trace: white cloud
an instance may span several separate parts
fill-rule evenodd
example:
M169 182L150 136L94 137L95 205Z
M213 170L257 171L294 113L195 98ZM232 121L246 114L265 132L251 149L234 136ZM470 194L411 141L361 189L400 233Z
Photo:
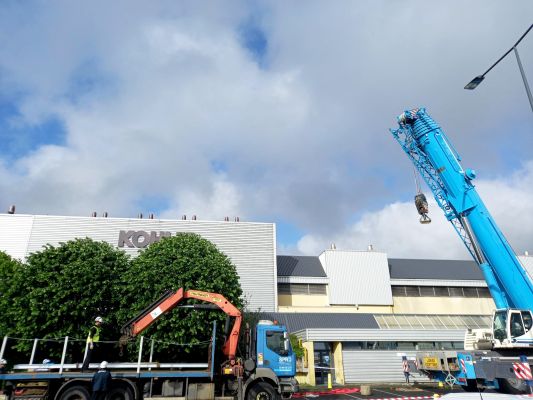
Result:
M419 224L418 215L413 202L390 204L375 212L365 213L357 222L330 236L306 235L298 243L297 248L302 254L316 255L334 243L338 249L349 250L365 250L371 243L375 250L385 252L392 257L405 258L460 259L470 258L468 251L450 223L446 219L430 193L425 195L429 199L431 224ZM517 254L533 249L533 161L529 161L524 167L509 177L490 180L481 180L476 184L476 188L487 208Z
M300 251L309 252L336 235L351 237L348 247L380 246L386 235L377 235L376 229L404 212L405 223L416 224L413 205L400 202L411 196L408 161L388 133L402 109L423 105L439 121L469 164L485 172L485 176L507 175L531 157L533 121L514 60L505 60L475 92L465 92L462 86L508 48L529 24L533 3L519 0L511 7L501 1L430 3L414 0L406 3L372 2L309 2L305 9L292 2L272 3L226 2L213 4L207 9L193 2L92 2L81 5L66 1L47 5L14 3L0 9L0 90L18 109L17 123L30 126L53 116L65 124L65 143L45 144L13 161L9 149L0 153L0 210L16 203L19 212L88 215L93 210L108 210L111 216L125 217L152 211L144 202L152 197L165 200L157 214L174 217L183 214L219 219L227 215L259 221L281 220L307 234L300 242ZM242 43L242 24L253 20L265 34L268 49L261 64ZM533 65L532 36L520 44L523 65ZM351 233L342 230L357 215L363 215ZM516 223L509 236L522 231ZM398 252L410 247L397 243ZM364 212L383 208L382 213Z
M208 220L220 220L228 216L232 220L236 217L242 218L247 216L238 215L243 208L241 203L242 199L238 189L235 185L230 182L223 176L219 176L212 182L212 186L199 193L186 188L178 189L176 194L177 202L180 206L179 210L166 210L162 216L164 218L176 219L180 210L189 218L195 214L199 219Z

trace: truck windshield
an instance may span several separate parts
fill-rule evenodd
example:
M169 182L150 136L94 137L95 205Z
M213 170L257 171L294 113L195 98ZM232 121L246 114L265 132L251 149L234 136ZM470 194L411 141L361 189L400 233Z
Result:
M495 312L493 324L494 338L500 341L502 341L506 338L507 334L506 333L507 311L505 310L503 311L497 311Z
M278 331L266 331L266 338L267 338L266 342L268 348L273 351L279 355L288 355L288 351L289 347L289 343L285 344L285 340L286 341L290 340L284 338L284 332Z

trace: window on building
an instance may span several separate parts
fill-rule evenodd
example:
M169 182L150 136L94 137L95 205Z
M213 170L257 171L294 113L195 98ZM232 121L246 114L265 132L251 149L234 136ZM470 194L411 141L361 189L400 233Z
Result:
M309 294L312 295L325 295L327 294L326 289L326 285L322 284L310 284L308 285L309 289Z
M480 328L490 328L492 323L491 316L469 315L426 315L404 314L380 314L374 316L381 330L382 329L400 329L423 330L434 330Z
M436 342L430 341L426 342L416 341L418 342L406 341L358 341L356 342L343 342L342 346L344 351L365 350L369 351L376 350L410 351L417 350L463 350L463 342Z
M343 350L361 350L365 348L365 342L361 341L358 341L354 342L343 342L342 345Z
M420 291L418 286L406 286L405 289L407 298L408 297L419 297L420 295Z
M423 297L435 297L435 287L431 286L420 286L420 295Z
M291 294L290 289L290 284L283 283L279 283L278 286L278 294Z
M278 283L278 294L293 295L326 295L326 284L308 284L282 283Z
M479 297L478 292L476 287L464 287L463 290L464 296L467 297L471 297L475 298Z
M436 287L434 288L435 292L435 296L438 297L447 297L449 296L449 292L447 287Z
M450 298L451 297L465 297L463 290L463 288L459 287L449 287Z
M479 298L490 298L491 296L487 287L452 287L430 286L394 285L396 286L392 286L392 295L396 297L456 297Z

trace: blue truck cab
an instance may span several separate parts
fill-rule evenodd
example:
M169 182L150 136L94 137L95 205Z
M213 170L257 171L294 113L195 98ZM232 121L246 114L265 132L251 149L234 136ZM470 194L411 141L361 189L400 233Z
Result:
M296 359L291 346L288 332L285 326L275 324L274 322L262 320L257 324L257 364L258 368L270 368L279 377L294 377L296 373Z

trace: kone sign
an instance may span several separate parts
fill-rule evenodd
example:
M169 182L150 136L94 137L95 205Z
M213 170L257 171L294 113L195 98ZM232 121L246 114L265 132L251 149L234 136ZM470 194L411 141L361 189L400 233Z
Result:
M126 246L130 248L144 248L152 243L157 242L162 238L171 236L171 232L167 231L153 231L149 232L140 230L141 231L133 231L131 230L127 231L121 230L119 234L118 247L122 248Z

